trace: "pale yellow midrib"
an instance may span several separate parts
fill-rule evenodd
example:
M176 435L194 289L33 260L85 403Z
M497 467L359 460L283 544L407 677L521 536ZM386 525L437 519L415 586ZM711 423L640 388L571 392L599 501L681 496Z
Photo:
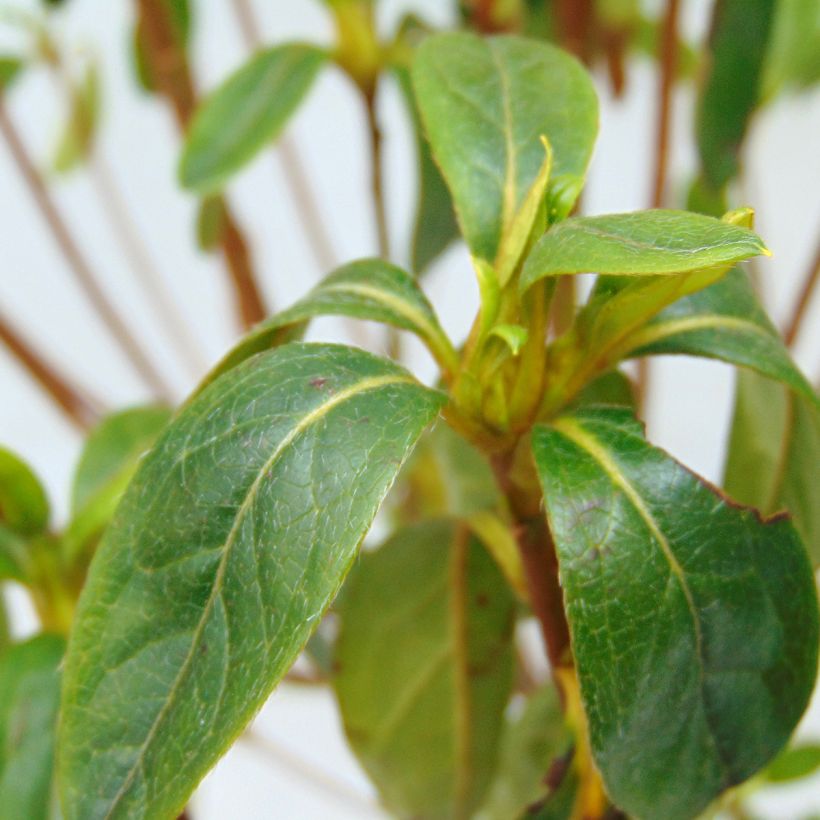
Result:
M257 474L237 512L234 522L226 538L224 551L218 567L211 592L192 636L191 648L186 656L174 681L165 703L155 718L138 755L119 790L113 798L104 820L111 818L120 801L130 787L141 764L146 750L150 745L171 704L195 654L194 649L198 643L213 605L221 588L229 556L240 525L264 478L288 446L307 428L321 419L335 407L350 398L373 389L391 384L415 384L415 380L409 376L392 374L365 379L338 392L302 418L280 442Z
M643 330L629 336L630 346L641 347L660 341L669 336L681 333L713 328L723 328L741 331L751 332L768 339L772 336L762 327L750 321L736 317L723 316L718 313L670 320L647 326Z
M622 491L644 521L653 536L657 541L668 563L673 574L677 579L685 597L692 621L695 639L701 695L704 696L705 672L703 661L703 639L701 626L693 596L686 579L684 571L673 552L666 537L660 529L651 512L646 506L637 491L622 473L618 466L605 449L575 421L565 417L553 422L553 426L577 445L588 452L601 466L614 485ZM704 719L709 729L708 736L714 748L717 759L724 771L728 771L704 710Z

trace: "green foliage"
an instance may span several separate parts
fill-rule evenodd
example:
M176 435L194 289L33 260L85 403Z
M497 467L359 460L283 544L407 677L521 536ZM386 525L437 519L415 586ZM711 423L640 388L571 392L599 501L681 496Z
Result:
M597 102L590 80L579 64L558 49L519 38L501 37L483 40L470 34L454 33L429 36L419 48L413 64L414 88L432 150L451 191L462 232L473 255L493 263L508 238L516 218L542 168L545 152L539 138L546 137L554 152L552 177L584 178L597 131Z
M752 373L741 373L738 377L733 421L723 486L732 498L755 507L766 515L788 509L816 566L820 561L820 484L817 480L817 469L820 462L820 412L816 395L813 402L775 382Z
M798 744L783 751L766 770L766 779L772 783L789 783L815 773L820 767L820 745L814 744Z
M271 48L257 54L210 95L198 111L190 128L179 170L180 180L185 187L201 193L210 193L220 190L230 176L244 166L267 144L276 138L308 91L326 58L325 52L312 46L289 44Z
M9 820L47 820L53 816L53 776L55 739L60 687L58 666L63 656L64 641L56 636L44 634L18 645L8 648L0 654L0 802L3 817Z
M349 743L378 788L385 806L398 815L440 818L469 816L486 792L495 764L504 711L512 683L513 659L511 640L514 610L513 599L492 559L464 527L429 521L401 531L373 553L365 554L353 574L339 610L341 630L337 645L335 686Z
M412 445L442 405L440 396L418 385L403 369L368 354L339 346L292 344L253 358L218 379L180 412L139 468L95 558L80 603L66 659L60 733L63 812L67 818L169 816L180 809L198 781L240 733L296 657L336 593L380 503Z
M0 523L13 532L26 536L42 533L48 527L49 513L49 504L44 490L38 479L27 465L9 450L0 447Z
M0 59L0 93L4 92L16 80L23 69L25 64L21 58L9 56L2 56Z
M764 524L753 511L734 507L664 453L646 444L641 427L628 410L588 409L536 429L533 446L559 560L567 614L593 750L609 794L621 808L638 816L693 817L728 787L741 782L766 765L784 745L810 698L817 667L818 617L814 576L796 531L782 518Z
M98 125L100 102L100 80L95 63L88 63L80 80L73 84L70 89L70 106L65 124L54 153L53 166L58 173L66 173L73 170L87 159L92 151Z

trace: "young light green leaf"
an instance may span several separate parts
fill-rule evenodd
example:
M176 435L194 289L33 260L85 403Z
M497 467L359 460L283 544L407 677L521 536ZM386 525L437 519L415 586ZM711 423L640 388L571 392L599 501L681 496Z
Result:
M58 760L65 820L175 816L199 781L242 730L295 659L335 595L382 500L413 444L441 407L443 396L420 385L404 369L359 350L335 345L293 344L258 355L217 380L182 409L141 464L94 558L78 607L65 667Z
M452 198L439 169L433 159L429 143L424 132L411 81L410 72L405 67L395 67L394 72L411 118L418 161L418 194L411 248L411 265L414 273L421 274L459 235Z
M171 418L171 410L161 406L145 406L118 412L104 419L90 435L83 450L73 479L71 504L72 516L63 537L64 553L70 562L88 551L88 546L94 545L111 519L122 495L136 470L140 457L148 451Z
M6 91L19 76L25 64L22 58L10 56L0 56L0 93Z
M534 430L533 449L558 555L566 611L594 756L611 798L619 808L637 817L692 818L722 791L746 779L767 764L786 743L810 698L817 668L818 632L817 598L811 566L796 531L786 519L762 522L755 511L733 506L702 481L644 439L642 428L629 411L613 408L586 409Z
M13 580L23 583L28 582L32 570L29 547L27 539L0 522L0 580Z
M545 794L545 778L555 760L568 752L572 745L572 736L566 727L555 684L550 682L536 691L522 703L512 702L513 714L507 717L501 740L498 769L488 792L486 799L474 820L506 820L522 817L525 809Z
M42 533L48 526L49 516L49 505L45 490L31 469L19 458L9 450L0 447L0 522L11 531L26 536Z
M318 316L336 315L384 323L414 333L425 342L443 369L453 372L457 367L457 355L450 341L442 329L431 305L413 277L398 267L379 259L364 259L344 265L329 275L302 299L286 310L261 323L221 360L206 378L203 386L255 353L300 336L306 322Z
M546 276L582 273L633 276L676 274L730 264L762 254L770 254L761 239L750 229L700 214L670 210L651 210L639 212L599 216L570 218L553 226L537 243L525 264L520 283L522 291Z
M785 86L801 87L807 85L820 67L818 52L820 45L820 0L779 0L775 6L773 27L769 37L761 87L761 96L764 101L770 100Z
M313 46L298 44L286 44L263 50L232 75L205 100L193 119L181 160L179 174L183 186L203 194L219 191L230 176L246 164L268 143L277 137L310 88L317 74L327 57L325 52Z
M597 131L597 99L590 79L579 63L567 54L544 43L508 36L483 39L467 33L445 33L428 37L419 48L413 64L413 80L418 103L434 155L452 194L462 232L474 256L492 263L519 210L544 164L544 149L539 138L546 137L554 151L553 174L584 177Z
M648 324L631 335L628 342L634 347L628 355L635 356L658 354L682 354L715 358L752 369L780 381L820 406L814 390L797 368L779 334L758 302L746 273L736 267L720 281L699 292L680 299L661 312Z
M772 783L786 783L801 779L815 773L820 767L820 744L799 744L788 748L779 755L768 768L765 774L767 780Z
M466 529L445 522L426 522L400 532L374 553L364 554L339 607L340 628L336 658L338 673L334 684L351 747L378 788L385 807L399 816L436 818L469 817L486 790L495 767L503 714L512 687L514 601L492 559Z
M739 155L750 119L760 100L761 77L773 26L776 0L719 0L714 5L706 62L707 72L701 84L696 117L696 140L705 182L712 191L720 191L739 170Z
M0 803L4 820L49 820L53 815L53 777L56 725L60 691L58 666L64 653L64 639L51 635L41 635L26 642L9 648L0 655Z
M225 202L222 196L207 196L200 201L197 213L196 226L197 245L202 250L208 252L216 250L220 245L225 227Z
M815 565L820 564L820 483L817 479L817 470L820 463L820 412L817 407L817 397L812 403L777 383L750 372L738 373L733 421L724 479L724 488L731 497L742 503L754 506L767 515L783 510L789 511Z
M100 80L96 65L90 62L86 68L81 80L72 85L70 92L70 109L55 151L53 162L54 170L58 173L66 173L73 170L85 161L92 150L98 124L100 103Z

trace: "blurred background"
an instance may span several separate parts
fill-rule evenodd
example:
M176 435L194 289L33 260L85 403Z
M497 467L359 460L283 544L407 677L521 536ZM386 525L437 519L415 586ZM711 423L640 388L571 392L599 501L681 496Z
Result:
M139 90L133 63L134 3L72 0L49 14L48 30L70 66L95 62L99 75L99 123L90 160L63 174L54 169L55 152L69 110L64 85L45 67L27 69L4 95L2 105L72 239L154 368L163 390L178 402L240 334L221 258L196 246L197 201L175 183L181 141L170 109L160 97ZM229 185L229 201L253 259L267 306L283 308L305 293L332 265L378 252L370 189L370 160L365 110L357 90L339 70L327 69L287 127L287 150L266 150ZM156 394L134 371L78 285L6 138L0 141L0 312L55 369L108 410L150 401ZM207 778L191 804L195 818L378 818L372 789L346 748L331 694L315 688L284 683L258 717L255 743L239 743ZM757 265L760 289L772 317L781 328L787 323L817 249L820 213L820 86L783 92L754 116L742 152L742 175L731 185L731 204L755 207L756 227L774 254ZM605 63L593 66L601 101L601 128L582 207L589 214L634 210L650 206L659 82L652 57L637 50L626 59L624 92L616 99ZM647 406L649 437L711 481L720 481L732 408L734 370L726 364L667 357L653 362ZM247 59L251 47L238 6L252 7L254 36L261 44L295 40L331 44L334 24L325 6L309 0L199 0L192 4L190 60L198 91L206 92ZM0 441L30 463L48 486L58 527L67 515L71 474L81 446L81 435L8 351L0 345ZM415 148L408 115L395 82L382 82L377 102L384 143L384 172L391 257L407 266L417 187ZM436 260L422 283L455 341L464 339L479 300L465 247L456 244ZM692 127L695 84L685 80L673 89L666 205L682 207L698 163ZM820 777L754 798L762 817L803 818L820 810ZM378 26L388 38L408 10L441 28L457 24L458 4L444 0L381 0L377 4ZM0 4L0 55L27 53L32 35L17 13L43 14L42 2L11 0ZM290 184L295 147L327 237L327 247L317 255L294 204ZM814 299L794 349L796 360L815 384L820 374L820 297ZM706 39L713 5L709 0L684 0L679 5L680 40L696 51ZM163 297L189 338L172 339L134 269L149 267L166 292ZM9 584L14 633L23 637L36 626L25 597ZM431 360L409 339L405 361L427 382L435 376ZM348 339L346 324L323 319L314 324L309 338ZM820 737L820 703L815 703L800 731L807 737ZM354 342L385 351L381 332L369 326ZM660 20L666 4L647 0L640 7L645 20Z

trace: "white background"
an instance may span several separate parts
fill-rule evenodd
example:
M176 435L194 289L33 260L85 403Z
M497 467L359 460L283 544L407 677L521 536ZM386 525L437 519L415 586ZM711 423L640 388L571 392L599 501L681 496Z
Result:
M104 116L100 144L155 259L210 362L235 338L229 294L218 260L196 252L193 241L194 199L178 191L173 178L180 143L167 108L135 90L129 57L131 3L75 0L54 20L61 36L75 51L90 50L104 66ZM256 728L277 745L267 753L239 745L206 780L193 802L197 818L347 818L377 816L370 787L345 748L332 700L322 693L284 685L263 710ZM0 144L0 305L54 362L114 409L148 399L77 288L4 147ZM780 101L756 119L746 155L742 200L757 209L757 228L775 254L759 264L772 316L781 323L789 313L799 281L810 261L820 224L820 93ZM375 253L375 234L368 195L368 163L362 105L340 73L327 69L289 129L322 196L321 208L340 262ZM653 367L649 436L712 481L720 478L731 403L732 369L719 363L667 358ZM290 202L279 162L267 150L231 187L231 200L247 233L270 302L283 307L302 294L322 276ZM589 214L647 207L656 91L652 69L641 62L630 67L627 97L616 102L607 97L605 77L597 77L602 94L601 131L584 203ZM110 223L84 171L55 182L55 198L110 294L183 397L195 381L174 356L113 237ZM52 495L57 526L64 520L71 474L81 439L5 352L0 349L0 440L35 466ZM415 188L412 145L403 108L394 86L387 84L380 100L386 143L386 175L393 256L406 263ZM210 88L247 57L229 0L195 1L194 69L202 90ZM63 112L51 81L41 72L30 72L10 96L9 108L37 161L45 170ZM424 283L452 335L463 338L478 300L466 253L457 247L444 256ZM307 0L256 0L261 36L269 43L294 38L329 43L332 30L321 4ZM780 791L761 804L766 817L795 818L820 810L820 784ZM404 10L415 9L433 23L448 24L455 2L380 0L380 23L388 33ZM682 190L694 164L691 140L686 128L676 132L673 156L673 189ZM802 338L796 356L810 377L818 378L820 330L816 319ZM684 5L686 35L702 37L710 3L692 0ZM690 122L691 96L681 89L674 108L678 123ZM20 635L32 626L20 594L12 595ZM409 344L415 369L424 379L432 376L430 360ZM820 708L815 708L802 732L820 736ZM0 53L20 41L0 26ZM338 330L336 322L320 322L314 335L324 337ZM37 3L12 0L17 7L36 8ZM342 797L339 782L353 795Z

